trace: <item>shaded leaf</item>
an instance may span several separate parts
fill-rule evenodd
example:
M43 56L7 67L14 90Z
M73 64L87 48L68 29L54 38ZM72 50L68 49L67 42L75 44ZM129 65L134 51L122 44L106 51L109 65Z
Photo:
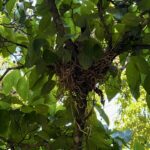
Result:
M45 115L49 113L50 109L48 105L44 104L38 104L40 105L36 105L34 109L37 113Z
M136 99L139 97L139 86L141 82L141 80L140 73L135 64L131 59L127 65L126 72L128 85L129 85L131 92Z
M144 82L143 86L147 93L150 94L150 72L146 77L144 81Z
M1 121L0 130L0 135L5 137L7 134L10 120L10 116L9 111L4 110L0 110L0 123Z
M100 115L105 121L107 124L108 126L109 124L109 119L107 115L103 109L102 110L101 106L95 106L98 111Z
M58 61L58 57L55 53L50 51L51 50L45 49L47 50L44 50L43 54L43 58L47 65L48 64L53 64L57 62Z
M149 10L150 8L150 1L148 0L141 0L139 3L139 8L145 11L145 10Z
M140 18L138 17L133 13L129 13L125 14L125 15L122 20L122 23L130 27L134 27L138 26L140 22Z
M44 95L49 93L54 87L56 83L54 83L56 82L52 80L48 80L44 85L41 91L41 94Z
M148 93L146 96L146 100L148 108L150 109L150 95Z

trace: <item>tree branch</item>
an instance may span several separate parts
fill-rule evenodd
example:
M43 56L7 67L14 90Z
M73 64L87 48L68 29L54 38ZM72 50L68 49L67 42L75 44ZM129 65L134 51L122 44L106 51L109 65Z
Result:
M2 42L6 42L19 46L27 49L28 47L26 45L15 42L7 39L1 35L0 36L0 41Z
M108 48L111 49L112 47L112 36L109 30L109 28L106 23L104 17L104 12L102 4L103 2L102 1L104 0L99 0L97 4L98 11L99 17L102 23L106 33L106 39L108 42Z
M14 23L8 23L10 24L5 23L1 23L0 26L2 26L6 28L10 28L16 30L14 31L19 31L27 35L31 35L27 33L22 29L20 28L22 27Z
M21 65L23 66L17 66L9 68L6 69L6 70L0 78L0 81L2 81L5 76L10 72L8 71L19 69L21 69L25 66Z
M56 31L57 29L58 36L62 37L65 36L65 29L63 25L63 23L61 19L60 15L56 6L55 0L45 0L49 7L50 13L52 14L54 22L56 26ZM64 48L72 52L72 60L77 60L76 57L78 55L76 55L78 52L77 48L77 44L72 41L71 39L67 39L64 43L65 44Z

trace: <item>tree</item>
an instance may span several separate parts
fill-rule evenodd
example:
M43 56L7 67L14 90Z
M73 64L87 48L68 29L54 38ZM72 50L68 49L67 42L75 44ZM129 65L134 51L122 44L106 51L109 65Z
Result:
M139 86L142 85L149 96L150 92L149 75L150 71L149 62L149 57L150 41L149 43L150 31L149 20L150 2L146 0L127 0L125 1L105 0L39 0L35 1L11 0L0 0L1 15L0 26L1 56L10 62L5 61L4 65L8 66L1 76L0 81L1 81L0 120L3 124L0 127L1 147L4 149L43 149L73 149L77 150L84 149L118 149L130 139L130 131L119 132L111 131L101 122L96 117L95 108L103 118L108 125L110 121L102 108L104 104L104 100L102 87L104 87L109 100L115 96L118 92L121 92L121 80L120 75L122 70L126 69L127 81L133 96L137 99L139 96ZM95 97L99 96L100 101ZM150 105L149 99L147 102Z

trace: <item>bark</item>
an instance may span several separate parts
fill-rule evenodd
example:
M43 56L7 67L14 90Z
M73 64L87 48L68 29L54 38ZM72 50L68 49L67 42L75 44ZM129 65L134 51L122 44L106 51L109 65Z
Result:
M74 107L74 112L75 122L74 137L74 150L82 150L83 148L83 144L85 131L84 131L86 123L86 113L87 103L86 96L84 96L84 97L76 99L75 101L76 105Z

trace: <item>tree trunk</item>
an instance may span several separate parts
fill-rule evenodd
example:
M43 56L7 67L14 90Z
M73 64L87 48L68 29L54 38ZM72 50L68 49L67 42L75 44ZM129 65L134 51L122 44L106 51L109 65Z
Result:
M74 112L75 122L74 137L74 150L81 150L83 149L83 145L84 133L86 132L84 132L86 121L85 117L86 115L86 109L87 105L86 96L83 97L75 100L76 105L74 107Z

